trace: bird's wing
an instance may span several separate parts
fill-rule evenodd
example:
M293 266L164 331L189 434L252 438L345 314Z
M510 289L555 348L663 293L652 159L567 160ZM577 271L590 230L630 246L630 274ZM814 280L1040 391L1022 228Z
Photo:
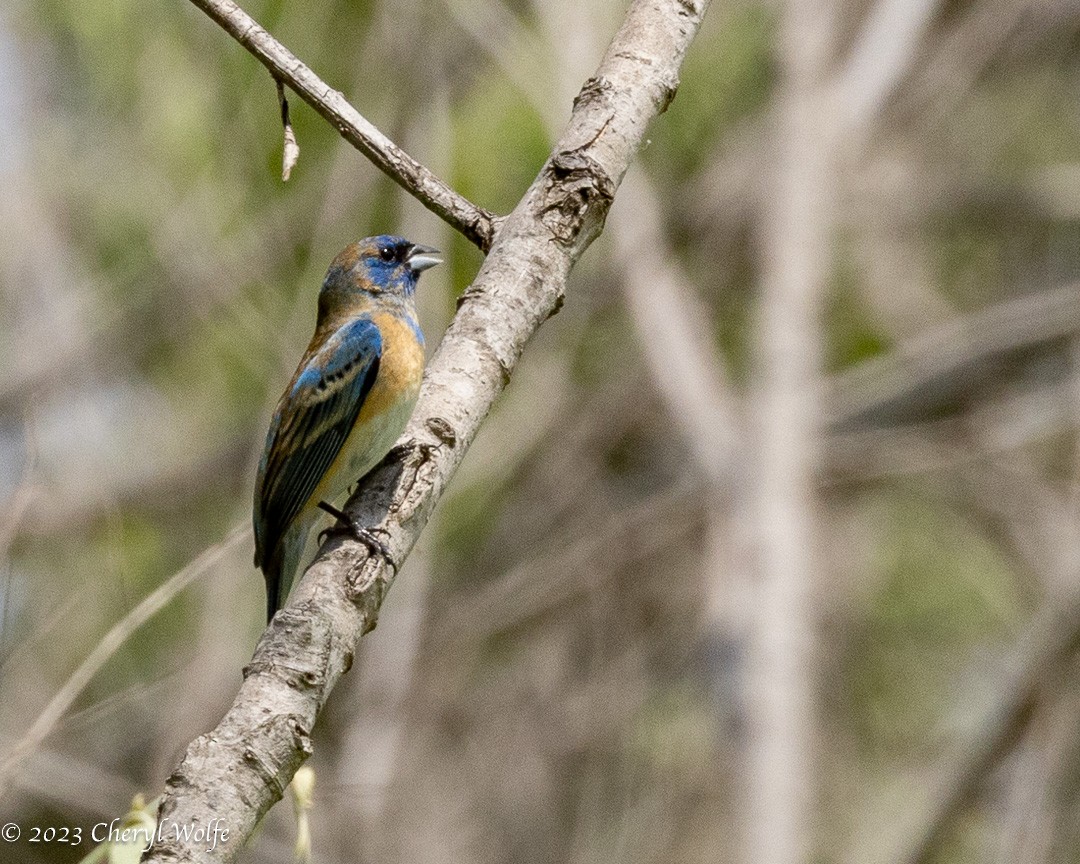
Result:
M341 449L377 376L383 341L378 327L368 318L360 318L342 326L316 351L308 356L293 386L284 396L272 420L256 484L255 526L256 544L256 565L265 567L286 529L310 497Z

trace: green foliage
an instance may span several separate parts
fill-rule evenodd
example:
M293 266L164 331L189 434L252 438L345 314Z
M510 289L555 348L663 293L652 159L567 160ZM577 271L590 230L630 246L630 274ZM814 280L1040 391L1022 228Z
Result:
M834 371L841 370L883 353L887 347L887 341L866 305L850 256L840 255L837 262L825 312L824 332L827 338L825 368Z
M725 10L707 21L689 52L683 68L678 93L665 115L650 131L650 143L643 155L650 167L670 182L677 183L701 170L720 146L724 135L766 103L772 83L772 12L755 3L744 3Z
M1020 628L1027 615L1011 563L1000 550L962 516L937 503L909 495L896 497L881 507L879 558L874 569L880 584L871 599L866 618L849 655L852 664L844 677L851 682L851 706L856 714L860 745L888 765L901 753L912 751L930 756L942 742L940 719L964 683L959 676L970 667L972 652L994 643L1004 646Z
M438 521L436 546L442 563L440 574L442 578L466 584L471 581L474 568L469 565L484 553L486 544L496 528L498 515L503 498L499 489L486 482L474 486L456 489L442 504L442 518Z
M454 187L471 200L497 213L507 213L515 205L547 157L550 144L541 118L504 77L489 74L479 77L453 109L453 161L452 180Z

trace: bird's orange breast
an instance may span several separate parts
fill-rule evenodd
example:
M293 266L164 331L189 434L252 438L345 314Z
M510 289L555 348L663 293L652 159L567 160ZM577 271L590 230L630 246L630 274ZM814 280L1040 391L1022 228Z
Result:
M418 394L424 367L424 350L409 322L391 313L381 312L371 316L382 336L383 349L376 381L365 399L357 421L358 426L397 406L404 400L413 401Z

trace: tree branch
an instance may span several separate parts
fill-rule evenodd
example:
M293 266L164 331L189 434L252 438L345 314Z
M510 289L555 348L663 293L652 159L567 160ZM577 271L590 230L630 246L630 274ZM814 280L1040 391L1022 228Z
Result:
M494 236L496 219L492 214L460 195L420 163L402 150L357 111L339 91L335 91L231 0L191 0L270 70L275 81L285 83L384 173L485 252L489 250Z
M649 121L668 106L677 88L679 67L710 0L635 0L598 69L578 94L568 126L538 176L501 227L486 259L429 366L417 408L401 445L371 474L348 505L350 513L379 532L396 563L404 560L535 330L561 306L569 271L600 231L619 182L642 141ZM160 810L163 840L145 859L153 863L231 861L311 750L311 733L317 716L337 680L349 667L359 638L373 627L394 573L379 556L372 557L365 545L341 537L330 540L260 640L235 702L216 729L194 741L168 783ZM205 825L214 817L230 832L226 843L213 849L170 833L170 825Z

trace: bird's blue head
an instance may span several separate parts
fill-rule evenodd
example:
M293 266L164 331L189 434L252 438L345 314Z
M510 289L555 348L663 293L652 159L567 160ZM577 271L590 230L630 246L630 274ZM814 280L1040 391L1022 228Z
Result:
M423 271L441 263L440 251L393 235L377 235L349 245L335 258L328 271L321 290L319 300L320 317L352 306L360 299L373 299L379 301L410 302L419 277Z

